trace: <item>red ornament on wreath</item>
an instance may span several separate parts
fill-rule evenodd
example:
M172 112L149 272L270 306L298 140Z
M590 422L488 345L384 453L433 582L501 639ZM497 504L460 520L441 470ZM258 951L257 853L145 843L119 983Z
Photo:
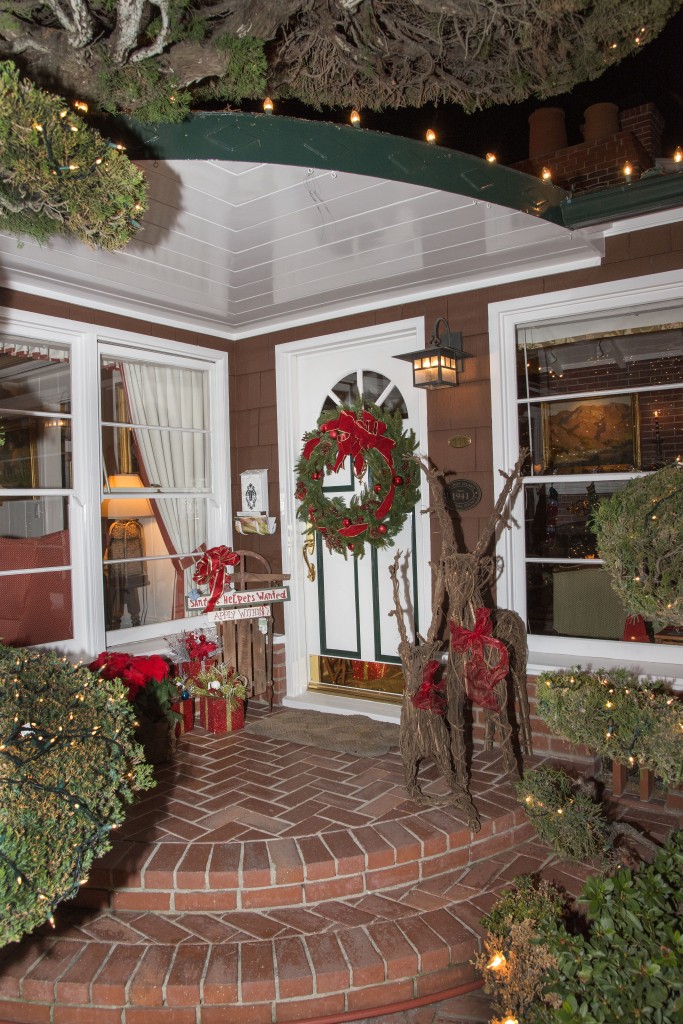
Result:
M298 491L305 489L306 504L299 507L297 517L312 524L324 539L329 549L345 554L351 549L355 557L362 557L366 542L379 549L390 545L419 498L420 469L414 458L417 446L413 431L404 431L400 412L385 414L377 405L360 402L354 406L339 405L335 411L322 413L316 429L305 434L303 448L296 467ZM353 495L348 505L339 493L324 491L319 481L323 479L325 467L334 474L344 467L348 458L356 479L369 479L360 492ZM397 475L395 465L402 466L403 475Z

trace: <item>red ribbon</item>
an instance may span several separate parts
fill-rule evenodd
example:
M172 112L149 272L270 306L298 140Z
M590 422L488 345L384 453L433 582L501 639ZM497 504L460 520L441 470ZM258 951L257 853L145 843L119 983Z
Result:
M223 592L225 581L225 573L227 566L236 566L240 560L240 556L235 553L228 546L222 545L207 550L198 562L192 579L199 584L210 584L211 592L206 611L212 611Z
M447 710L446 680L444 676L439 682L435 681L436 674L441 667L441 662L437 660L429 660L424 667L421 686L410 698L411 702L415 707L431 711L439 715L445 715Z
M498 705L494 691L494 686L508 674L509 658L507 649L503 642L490 635L491 627L490 610L486 608L477 608L475 615L475 625L472 631L458 626L451 620L449 624L451 635L451 646L457 653L471 652L471 657L466 666L465 671L467 694L473 704L488 709L498 711ZM492 647L500 653L497 664L492 667L487 666L484 656L484 647Z
M388 514L392 506L395 494L393 456L393 449L396 443L392 438L386 436L387 425L365 410L362 411L360 419L353 413L343 409L337 419L326 422L326 433L333 429L337 431L337 456L333 471L338 472L348 455L352 458L355 474L360 477L365 467L364 451L376 450L385 461L391 474L391 482L387 493L375 513L375 518L380 521ZM340 528L338 532L345 537L357 536L368 528L366 524L354 525L348 527ZM308 440L304 445L302 455L308 460L323 436L319 435Z

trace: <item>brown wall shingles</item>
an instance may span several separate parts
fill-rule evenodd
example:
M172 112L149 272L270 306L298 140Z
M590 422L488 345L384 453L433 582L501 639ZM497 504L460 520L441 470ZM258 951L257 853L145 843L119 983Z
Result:
M488 304L494 302L670 270L683 267L683 226L679 223L606 239L606 256L601 266L414 302L293 328L233 343L188 331L169 330L136 318L130 319L7 290L0 290L0 304L89 323L97 323L230 352L230 416L233 508L237 511L240 505L239 474L247 468L268 468L269 476L270 514L279 514L278 453L276 411L275 348L277 344L414 317L425 317L425 335L429 339L436 319L442 315L454 330L462 331L464 348L475 356L466 362L460 388L428 394L429 453L439 468L452 476L466 475L480 484L484 495L478 508L462 513L462 531L466 545L472 547L491 508L495 468L492 464L488 347ZM240 537L235 546L263 554L277 571L280 567L280 522L274 537ZM473 444L466 449L452 449L447 442L453 434L470 434Z

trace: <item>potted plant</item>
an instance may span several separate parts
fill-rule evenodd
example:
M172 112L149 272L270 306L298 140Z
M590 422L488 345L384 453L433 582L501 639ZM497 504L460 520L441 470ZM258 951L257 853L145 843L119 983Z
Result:
M176 748L176 723L182 717L172 709L178 698L178 687L171 677L171 670L167 661L158 655L137 656L116 652L102 652L89 667L94 671L98 670L103 679L120 679L135 710L138 722L136 736L144 748L146 760L153 765L172 759Z
M191 681L193 693L200 698L200 722L207 731L213 733L224 733L244 728L244 704L247 694L247 679L225 663L221 663L203 671Z

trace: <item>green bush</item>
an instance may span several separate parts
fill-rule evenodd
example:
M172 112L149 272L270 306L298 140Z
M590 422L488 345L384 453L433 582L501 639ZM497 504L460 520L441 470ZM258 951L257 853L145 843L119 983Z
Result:
M571 936L560 922L545 927L543 938L558 962L547 987L562 1003L548 1019L554 1024L635 1024L640 1021L655 1024L680 1024L683 1019L683 935L681 927L681 913L683 909L683 833L677 832L670 838L652 864L635 871L621 870L606 878L590 877L584 887L581 902L586 904L588 931Z
M74 237L92 247L116 250L128 243L136 231L147 203L147 186L143 175L118 147L106 140L73 111L63 99L40 90L27 80L21 80L17 68L10 62L0 62L0 229L18 235L26 234L41 242L58 233Z
M550 883L515 878L516 889L503 895L481 923L490 931L475 962L485 979L485 988L492 996L492 1006L503 1018L516 1017L523 1024L680 1024L683 1019L683 936L680 924L683 907L683 832L674 833L650 865L643 865L636 871L621 869L608 876L587 879L579 903L585 917L575 911L568 917L566 903Z
M683 575L683 547L680 542L683 525L683 467L675 464L639 478L633 479L621 490L599 503L593 514L592 528L596 535L598 552L610 577L613 588L630 614L640 614L660 625L683 627L683 596L681 590Z
M0 946L17 940L52 917L55 906L76 893L94 859L110 849L110 832L124 820L124 805L131 802L134 792L154 785L150 769L143 761L142 749L132 739L135 713L120 682L100 680L82 665L75 667L53 653L32 652L0 646Z
M522 803L540 838L550 846L557 855L565 859L582 861L596 858L605 859L612 847L612 830L599 805L594 802L588 794L580 790L573 779L563 770L542 766L528 773L516 786L518 798Z
M683 782L683 703L668 690L662 681L643 684L634 673L622 668L599 673L577 669L564 672L542 673L537 682L537 712L554 733L573 743L583 744L599 755L623 764L650 769L668 786Z

